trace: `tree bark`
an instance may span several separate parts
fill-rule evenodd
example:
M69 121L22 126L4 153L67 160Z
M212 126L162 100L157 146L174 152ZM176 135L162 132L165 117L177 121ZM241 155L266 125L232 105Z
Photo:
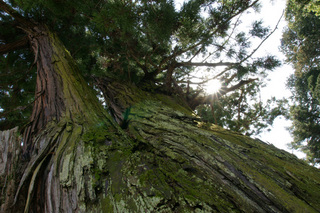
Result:
M280 150L257 139L250 138L231 131L227 131L217 126L197 122L188 109L182 106L179 101L165 95L144 93L133 86L116 87L116 82L108 88L117 88L117 93L113 93L112 100L117 100L123 110L130 107L129 125L126 131L135 142L135 146L114 171L110 170L110 175L108 183L116 183L117 187L107 186L108 196L105 197L106 208L111 212L221 212L316 212L320 210L319 197L320 185L319 170L308 165L287 152ZM304 190L314 188L308 192Z
M22 149L20 144L21 140L18 135L18 127L10 130L0 132L0 189L1 193L0 198L0 212L5 212L9 211L13 203L14 198L18 185L16 181L22 174L24 165L20 164ZM23 202L23 198L21 201Z
M120 110L130 108L128 127L124 130L115 131L106 125L97 125L85 130L76 123L68 124L73 127L67 131L61 130L63 135L56 146L45 159L39 162L28 180L29 190L25 190L24 201L15 203L19 208L6 209L6 212L21 212L21 206L26 207L32 212L223 212L320 212L320 172L287 152L280 150L257 139L253 139L221 128L217 126L198 122L190 110L182 106L180 101L168 96L144 92L133 86L111 82L108 89L115 89L116 93L111 93ZM51 140L50 130L48 127L46 139ZM2 191L6 193L5 187L1 187ZM124 141L133 145L127 145ZM33 196L29 195L33 190Z
M14 197L11 191L5 191L10 194L2 207L7 212L21 211L28 212L56 212L65 211L69 212L80 211L85 212L86 210L80 210L85 203L93 202L96 198L93 192L87 192L87 181L91 181L94 174L90 169L92 163L90 154L86 155L85 146L81 137L95 127L100 128L102 133L111 132L118 134L120 128L113 122L111 117L102 107L93 91L83 79L73 59L54 33L52 33L44 26L30 24L24 25L23 29L27 34L35 55L35 61L37 65L37 83L33 111L30 122L24 132L22 143L24 147L22 155L18 159L18 163L23 167L5 177L14 177L15 186ZM118 145L125 139L113 142Z
M119 118L125 119L119 115L126 111L126 127L121 129L98 101L93 91L82 78L73 59L54 33L50 32L46 27L29 23L9 8L0 0L0 8L23 22L23 27L33 48L38 69L35 102L31 121L22 138L16 135L17 129L0 133L0 187L1 193L0 202L1 212L166 212L320 212L320 174L318 170L297 159L292 155L260 141L215 126L198 122L184 102L176 98L155 93L143 91L132 85L113 82L102 91L110 102L109 108L115 108ZM25 149L22 153L21 146L22 142Z

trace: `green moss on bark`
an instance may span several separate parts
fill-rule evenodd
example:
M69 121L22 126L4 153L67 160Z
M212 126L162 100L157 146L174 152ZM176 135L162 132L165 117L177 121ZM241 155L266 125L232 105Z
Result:
M151 97L147 96L146 100L140 100L132 105L128 133L135 141L135 146L127 161L122 166L122 178L128 189L122 196L124 200L130 200L138 206L148 206L155 211L161 210L170 211L177 211L181 210L193 212L197 210L212 212L259 212L268 211L283 212L301 211L314 212L319 209L318 203L320 197L314 192L319 192L319 177L310 178L314 183L308 182L306 178L301 178L302 173L297 173L298 170L307 170L311 173L320 174L317 170L308 166L292 155L260 141L214 126L205 128L193 118L187 108L181 109L181 105L174 106L174 99L169 98L165 102L166 96L160 95ZM144 205L138 203L137 199L144 199ZM306 201L314 198L316 202ZM303 196L305 191L310 191ZM295 175L300 178L293 178Z
M292 155L260 141L226 130L214 125L201 123L193 116L189 109L173 98L162 95L149 94L133 86L125 89L128 93L128 97L122 97L123 109L130 106L128 128L123 130L110 121L102 119L94 125L81 124L67 120L57 128L57 135L51 136L59 141L52 159L54 167L55 175L59 176L59 186L64 193L70 204L75 200L77 204L76 210L84 212L315 212L320 211L320 174L318 170L309 166ZM52 184L52 188L57 186Z

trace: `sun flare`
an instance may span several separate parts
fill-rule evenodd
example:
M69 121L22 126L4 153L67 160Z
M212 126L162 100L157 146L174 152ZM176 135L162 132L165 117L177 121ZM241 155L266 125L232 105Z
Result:
M213 94L218 92L221 88L221 82L218 80L217 79L213 79L213 80L208 81L205 86L204 88L205 90L208 94Z

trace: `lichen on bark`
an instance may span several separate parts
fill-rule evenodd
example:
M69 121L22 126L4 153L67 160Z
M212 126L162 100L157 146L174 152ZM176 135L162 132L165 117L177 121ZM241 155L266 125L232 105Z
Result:
M109 157L107 164L108 172L107 181L102 183L105 190L103 204L115 212L193 212L197 211L206 212L316 212L320 210L319 183L319 171L303 162L292 155L265 143L219 127L202 123L186 108L181 111L182 105L173 98L163 95L149 94L139 90L137 102L130 103L129 125L126 131L133 141L134 147L115 157ZM126 92L138 89L126 87ZM129 106L125 105L120 107L124 109ZM133 94L129 99L134 100ZM115 167L108 164L112 162Z
M10 151L16 169L8 169L0 174L1 182L1 210L8 212L188 212L315 212L320 211L320 171L308 165L292 155L260 141L221 128L217 126L200 122L186 105L181 97L165 95L155 91L144 91L129 83L123 83L101 80L99 86L106 99L107 111L101 106L94 93L80 75L75 63L55 34L51 33L47 28L32 24L32 29L27 29L35 53L38 70L37 94L32 118L22 142L27 148L23 154L20 153L20 139L1 139L1 143L7 144L13 147ZM11 177L11 188L7 183ZM0 132L0 136L7 133Z
M108 116L96 123L91 121L89 125L67 117L62 117L59 122L50 122L37 140L39 144L45 144L42 140L50 141L56 145L38 150L37 157L30 161L20 180L21 190L16 199L25 197L25 200L7 211L19 211L19 207L25 208L25 212L31 211L54 212L197 212L318 212L320 208L320 180L319 171L288 153L273 146L214 125L203 123L177 98L143 91L129 84L121 87L109 86L121 91L113 94L114 105L123 112L130 107L127 128L122 129Z

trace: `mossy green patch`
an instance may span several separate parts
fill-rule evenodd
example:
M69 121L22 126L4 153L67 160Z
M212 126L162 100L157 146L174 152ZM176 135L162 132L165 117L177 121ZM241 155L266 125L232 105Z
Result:
M210 124L198 123L190 111L174 98L163 95L153 95L130 86L126 89L120 89L128 92L128 97L122 97L121 104L130 105L131 109L127 114L129 122L125 131L113 127L112 123L104 122L80 129L77 125L65 123L67 130L62 137L64 142L57 148L58 154L67 162L74 161L73 164L62 163L59 171L62 171L62 184L67 187L71 187L74 182L70 180L71 166L78 177L74 177L81 199L87 206L87 211L124 212L291 212L299 211L312 212L320 209L320 202L319 193L320 187L319 171L307 165L291 155L265 143ZM94 206L99 197L99 208ZM82 135L77 137L73 132ZM77 151L71 151L72 146ZM74 141L68 143L69 138Z
M103 213L109 213L114 212L114 208L112 204L112 203L108 197L104 198L101 198L101 209Z
M315 192L319 190L319 186L311 184L317 190L305 189L302 181L294 183L285 171L294 169L290 165L298 164L300 169L308 166L291 155L262 142L234 132L228 131L220 127L209 124L196 123L196 118L191 115L187 108L180 109L181 105L174 99L161 94L154 97L142 100L134 105L131 110L128 132L135 140L145 145L139 145L130 158L131 166L125 170L130 175L136 177L129 180L136 180L132 184L146 192L146 196L163 197L162 204L172 200L180 200L179 204L185 202L186 208L195 211L196 206L206 206L213 211L222 211L235 212L239 211L254 212L281 210L292 210L292 206L297 206L297 210L307 209L312 212L318 206L314 203L312 208L302 197L303 191L292 190L292 186L298 186L305 191L309 190L313 197L317 200ZM259 200L267 199L270 205ZM302 177L294 171L294 175ZM135 167L132 163L140 165ZM179 193L179 198L174 196Z

